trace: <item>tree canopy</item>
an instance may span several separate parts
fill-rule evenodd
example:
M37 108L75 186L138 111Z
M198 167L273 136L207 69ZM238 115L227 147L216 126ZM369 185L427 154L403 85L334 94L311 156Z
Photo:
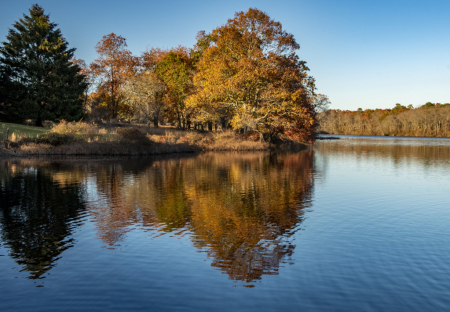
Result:
M43 120L75 120L83 117L83 99L88 113L97 118L124 118L129 121L152 122L157 126L160 121L168 122L180 128L190 128L192 122L203 129L205 123L211 131L213 123L221 125L222 129L231 127L238 131L259 133L261 139L289 139L313 144L317 122L317 115L329 105L327 96L315 94L315 80L308 74L309 69L296 53L300 47L293 35L284 30L281 23L270 18L266 13L254 8L237 13L223 25L207 33L203 31L198 32L196 45L191 48L180 46L170 49L151 48L139 56L135 56L127 49L126 38L112 32L104 36L95 47L99 57L86 67L82 60L76 60L61 32L37 4L30 9L30 14L17 22L0 51L0 118L16 119L25 118L35 118L40 125ZM93 93L82 96L88 84Z
M163 105L162 96L166 88L165 84L152 72L147 70L142 72L137 73L127 81L126 85L123 88L123 94L133 113L133 119L139 122L146 122L153 121L155 127L158 127L158 122L161 109Z
M201 55L196 66L197 72L194 78L195 93L188 99L188 106L198 107L207 118L217 118L222 115L227 115L234 129L245 128L262 133L285 136L300 141L310 142L314 141L315 113L311 100L314 94L314 79L307 74L308 70L304 61L299 60L295 52L299 47L292 34L285 32L279 22L274 21L265 13L256 9L250 9L246 12L239 12L224 25L214 30L209 34L200 34L197 50Z
M99 91L108 95L109 99L108 107L112 118L117 118L119 111L120 98L122 95L122 86L126 83L127 79L131 76L139 62L138 58L132 56L131 52L127 48L126 39L121 36L114 33L105 35L95 48L99 56L99 57L91 63L87 72L93 79Z
M29 16L25 15L14 24L13 29L9 29L8 35L0 48L0 74L1 78L0 102L3 120L19 121L27 118L36 119L36 124L40 126L43 120L80 120L83 116L83 101L82 96L86 86L84 75L80 74L80 67L73 62L75 48L69 48L68 43L55 23L51 22L49 17L39 5L34 4L29 11Z
M166 85L167 89L165 95L164 100L167 106L166 109L166 113L175 117L179 127L185 127L189 111L186 111L185 100L192 92L192 77L193 75L192 60L187 49L180 47L177 49L173 49L170 51L159 61L154 70L155 72Z
M119 103L132 106L128 113L128 119L138 119L157 120L160 112L165 120L174 123L180 128L190 127L190 123L203 124L208 123L211 130L211 123L221 123L223 128L231 125L235 130L252 131L259 133L261 138L285 138L310 143L314 142L314 130L317 125L316 116L320 105L329 105L328 97L315 94L315 81L308 73L309 69L295 52L300 48L293 35L283 30L281 23L273 20L265 13L257 9L250 9L246 12L239 12L224 25L215 29L210 34L204 31L198 32L196 45L191 49L181 46L171 49L152 48L143 53L141 57L133 57L126 47L125 38L112 33L103 37L96 47L100 57L90 65L90 73L97 81L97 94L107 94L110 100L113 113L110 117L116 118Z

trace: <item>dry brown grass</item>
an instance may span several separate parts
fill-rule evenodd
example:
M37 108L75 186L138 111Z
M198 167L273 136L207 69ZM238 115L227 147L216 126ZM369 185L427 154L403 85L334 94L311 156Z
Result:
M194 143L198 146L203 150L208 151L249 151L264 150L268 150L270 147L269 143L245 139L242 135L237 134L231 130L227 132L221 132L213 133L209 135L204 135L198 139L196 136Z
M53 126L50 131L53 132L63 134L70 134L74 135L79 134L91 135L95 134L99 134L100 127L94 123L82 122L68 122L64 120L63 119L60 123Z
M103 128L93 124L84 122L70 123L64 121L50 129L52 133L74 137L71 143L58 146L46 144L38 139L26 139L19 141L19 145L13 148L0 150L0 155L4 156L53 155L82 155L86 156L115 155L147 155L207 151L261 151L273 148L280 148L280 146L272 146L268 143L259 141L259 136L238 134L233 131L208 132L186 131L167 127L155 128L139 125L128 125L119 127ZM300 144L297 148L304 149L306 145Z
M112 155L150 155L172 153L194 152L198 151L195 147L185 144L163 144L159 143L139 144L133 143L105 142L101 143L95 142L91 143L85 142L78 142L72 144L59 146L55 147L50 145L32 143L21 146L15 150L16 156L39 155L70 155L74 156L79 155L91 156Z

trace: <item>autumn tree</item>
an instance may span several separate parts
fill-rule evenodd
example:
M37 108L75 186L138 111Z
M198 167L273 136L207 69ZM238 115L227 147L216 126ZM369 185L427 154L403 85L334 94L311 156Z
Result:
M324 119L328 117L329 115L329 107L331 103L330 102L328 96L327 96L323 94L316 94L313 98L312 100L312 104L316 113L316 118L318 123L324 122Z
M393 109L391 111L392 114L398 114L408 109L407 107L402 105L399 103L397 103Z
M272 138L279 136L305 142L313 142L316 123L315 112L311 100L314 93L314 79L308 75L308 69L305 62L300 60L295 53L299 47L292 34L285 32L280 23L273 20L265 13L256 9L250 9L246 12L239 12L224 25L200 37L197 46L197 53L199 60L196 66L197 72L194 78L195 93L187 101L188 106L197 107L210 118L218 118L224 115L230 117L233 128L238 129L242 128L256 131L262 134L266 133Z
M131 52L127 48L126 39L118 35L111 33L111 34L104 36L100 42L95 46L96 51L100 56L90 64L89 73L97 86L97 92L103 92L107 94L109 98L109 107L111 118L117 118L119 111L119 106L122 95L122 87L133 72L138 64L138 58L132 56Z
M185 103L186 98L192 93L192 79L193 75L192 60L187 49L179 46L177 49L172 49L160 60L159 60L154 68L154 71L166 85L167 87L164 98L164 101L166 105L165 110L167 114L176 120L179 128L185 128L188 121L189 113L191 110L187 109Z
M158 127L160 112L163 105L162 99L166 86L154 73L146 69L145 71L137 73L133 76L129 78L123 88L123 92L125 99L129 104L132 110L133 117L135 120L147 122L153 121L155 127Z
M25 15L15 23L8 33L7 39L0 48L0 77L2 81L0 89L0 104L2 108L4 118L13 121L29 118L36 119L36 125L41 126L43 120L50 120L54 121L60 119L77 120L83 117L83 93L86 88L84 77L80 72L80 67L73 60L75 48L69 48L68 43L59 30L56 23L51 22L48 15L44 14L44 9L35 3L29 11L29 16Z
M140 59L141 59L141 63L140 64L144 70L154 72L155 69L158 63L165 57L166 57L170 50L158 48L150 48L145 51L142 55Z

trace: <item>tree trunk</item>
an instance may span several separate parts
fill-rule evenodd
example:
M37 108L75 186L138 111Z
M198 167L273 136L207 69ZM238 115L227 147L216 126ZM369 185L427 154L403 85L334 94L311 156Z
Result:
M226 121L225 117L220 117L220 121L222 128L222 130L225 130L226 126Z
M37 117L35 125L38 127L42 127L43 126L41 117L41 113L39 111L38 116L39 117Z
M112 106L112 119L116 119L117 115L116 110L116 96L114 91L114 87L112 84L111 89Z
M178 125L178 129L181 129L182 124L181 121L181 117L179 112L177 112L177 117Z

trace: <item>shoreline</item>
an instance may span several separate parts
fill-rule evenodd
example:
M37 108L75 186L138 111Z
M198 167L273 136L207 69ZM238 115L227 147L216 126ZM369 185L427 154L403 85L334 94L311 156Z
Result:
M394 138L403 139L401 138L410 139L450 139L450 137L430 136L404 136L388 135L390 136L384 135L378 135L358 134L318 134L318 136L340 136L359 137L363 137L384 138ZM321 137L316 137L316 140L325 140L330 139L332 138L325 137L319 138ZM339 137L335 137L336 139L340 139Z
M178 144L150 142L145 144L133 143L105 142L81 142L58 146L53 146L45 144L30 144L8 149L3 146L0 147L0 159L11 158L29 158L53 156L64 157L110 157L149 156L177 154L212 152L246 152L269 151L287 151L285 150L298 151L306 150L310 147L306 144L294 142L287 142L283 144L272 144L265 142L244 141L242 142L230 142L225 146L222 144Z

